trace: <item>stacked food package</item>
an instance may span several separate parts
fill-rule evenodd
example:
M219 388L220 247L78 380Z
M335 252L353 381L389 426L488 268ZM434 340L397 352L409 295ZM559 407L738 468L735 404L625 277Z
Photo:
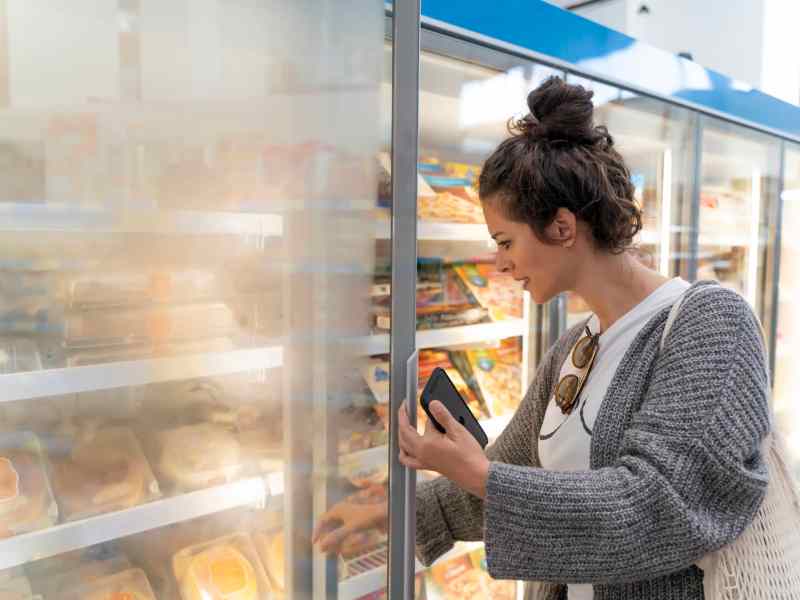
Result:
M417 212L419 220L464 224L481 224L485 222L478 194L475 188L480 171L479 166L452 162L441 161L434 157L423 157L418 164ZM391 202L390 192L391 160L389 154L381 153L378 158L381 170L379 193L379 203L383 206L390 206Z
M522 398L521 379L521 368L522 354L520 338L507 338L493 345L451 351L451 357L464 378L481 402L490 417L508 416L515 411Z
M149 269L121 265L119 270L93 270L90 261L78 266L80 273L64 272L65 265L32 265L26 268L0 269L0 374L45 368L86 365L163 356L232 350L243 334L276 335L280 313L265 291L257 294L246 288L249 276L242 271L220 274L201 268ZM269 305L273 314L262 308Z
M228 376L149 385L135 390L133 402L114 404L114 414L104 415L102 407L107 396L87 394L80 399L58 397L33 407L7 402L0 412L0 537L8 537L95 515L123 510L167 496L224 484L240 478L283 470L280 402L274 396L273 387L248 373Z
M418 278L416 292L417 330L437 329L523 318L523 288L508 274L499 272L492 262L466 262L448 263L439 258L419 258L418 263ZM372 289L373 321L375 331L388 331L391 327L391 286L386 276L377 277Z
M228 511L172 525L157 531L148 531L118 540L99 544L29 563L24 566L0 572L0 597L4 600L178 600L278 600L284 597L286 565L280 513L273 510L251 509L244 512Z
M465 600L475 598L484 598L490 600L516 600L516 585L515 581L495 580L490 577L487 570L484 549L477 549L434 565L426 573L426 600Z

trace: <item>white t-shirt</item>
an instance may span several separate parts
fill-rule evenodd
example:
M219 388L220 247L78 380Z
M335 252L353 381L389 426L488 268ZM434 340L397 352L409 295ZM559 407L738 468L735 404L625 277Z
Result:
M540 435L547 435L563 424L552 436L545 440L538 439L539 456L543 468L550 470L567 471L590 470L591 435L585 429L592 430L603 399L624 355L638 334L648 321L660 311L672 305L691 284L678 277L663 284L627 313L612 324L599 338L599 346L593 367L579 397L576 405L570 415L564 415L552 399L547 409ZM591 585L570 584L568 588L568 600L593 600L593 590ZM599 330L599 319L593 314L588 323L588 327L593 334ZM581 417L581 408L583 408L583 421Z

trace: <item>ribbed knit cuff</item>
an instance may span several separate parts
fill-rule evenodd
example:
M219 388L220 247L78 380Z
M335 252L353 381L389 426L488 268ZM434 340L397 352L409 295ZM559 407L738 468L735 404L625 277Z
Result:
M428 566L440 556L451 549L454 544L454 540L447 526L444 514L441 508L435 487L438 480L418 484L416 492L416 555L423 565Z

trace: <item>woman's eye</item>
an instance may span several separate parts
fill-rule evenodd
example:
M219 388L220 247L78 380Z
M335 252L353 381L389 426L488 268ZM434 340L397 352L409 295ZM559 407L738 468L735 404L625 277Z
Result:
M510 248L511 242L509 241L504 241L499 243L499 247L505 250L507 250Z

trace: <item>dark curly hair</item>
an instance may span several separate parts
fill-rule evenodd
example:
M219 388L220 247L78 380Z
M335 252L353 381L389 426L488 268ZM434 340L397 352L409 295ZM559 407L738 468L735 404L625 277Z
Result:
M503 141L485 162L479 180L479 193L482 200L498 201L503 212L512 220L529 224L539 239L549 243L544 230L553 220L560 206L569 209L581 220L588 224L597 247L618 254L631 247L632 240L642 227L641 211L634 200L634 190L629 171L622 157L614 148L613 139L604 126L595 126L593 120L593 92L578 85L568 84L558 77L550 77L528 95L527 102L530 113L518 120L511 119L508 126L511 137Z

